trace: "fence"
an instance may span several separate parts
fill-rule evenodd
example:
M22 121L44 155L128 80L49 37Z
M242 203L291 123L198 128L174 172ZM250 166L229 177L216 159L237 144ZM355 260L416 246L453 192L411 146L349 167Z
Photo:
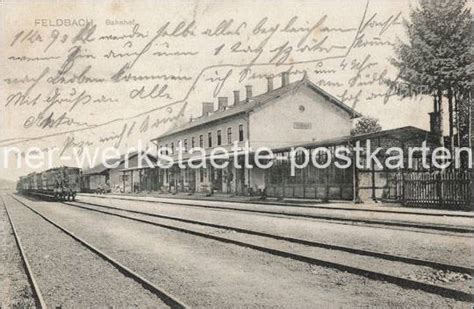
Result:
M405 172L397 176L397 192L398 198L404 205L436 208L467 209L471 207L471 192L470 190L471 176L468 172L452 171L445 171L441 172Z

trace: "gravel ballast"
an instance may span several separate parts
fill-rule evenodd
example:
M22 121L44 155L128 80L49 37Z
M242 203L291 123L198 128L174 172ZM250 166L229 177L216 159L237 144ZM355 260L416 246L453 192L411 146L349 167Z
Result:
M79 203L72 203L88 208L126 216L158 223L163 225L176 227L208 235L221 237L227 239L286 252L294 253L304 256L370 271L418 281L438 285L457 290L471 293L470 282L471 277L469 273L458 273L458 277L451 273L438 272L437 268L423 266L402 262L393 261L380 258L356 254L327 248L313 247L288 241L274 239L262 236L252 235L227 229L211 227L142 215L109 209L105 209L88 205L82 205ZM452 280L445 280L449 276Z
M17 245L14 237L12 228L8 219L6 211L1 199L6 195L0 195L0 237L1 241L0 252L1 257L0 270L0 308L30 308L36 305L31 287L27 277L25 268Z
M80 308L89 307L151 307L156 308L167 307L159 298L128 277L124 275L115 268L81 245L75 240L47 222L37 215L11 198L6 198L5 202L19 234L27 257L46 304L50 307Z
M81 197L80 200L103 205L190 219L252 230L262 232L309 240L313 241L387 253L397 255L429 260L436 262L466 266L472 266L472 237L433 234L429 233L421 233L409 230L367 226L361 225L344 225L298 218L294 219L231 211L197 208L175 205L99 198Z
M464 307L468 304L419 291L404 289L395 285L335 270L274 256L253 250L151 226L141 223L53 203L35 203L34 207L53 219L61 222L76 233L129 267L144 275L151 281L159 284L191 306L196 307L292 307L303 308L326 307L445 307Z

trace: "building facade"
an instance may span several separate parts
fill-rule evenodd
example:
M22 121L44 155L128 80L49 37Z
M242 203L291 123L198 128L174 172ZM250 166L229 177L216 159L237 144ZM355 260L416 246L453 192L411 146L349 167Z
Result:
M107 164L99 164L89 169L83 171L81 190L84 192L96 192L99 188L104 189L109 192L118 193L127 191L133 192L133 183L131 177L133 177L133 172L123 173L124 170L128 169L131 171L140 167L143 164L139 164L139 156L137 152L133 153L121 155L119 158L107 160ZM150 160L154 161L155 157L150 157ZM135 176L136 178L139 172ZM131 185L132 189L129 189Z
M267 79L267 92L253 97L252 86L246 86L244 100L240 99L239 91L234 91L233 105L229 105L227 97L218 98L217 107L211 102L202 103L202 116L192 119L187 123L174 128L152 141L156 144L158 152L166 148L173 161L178 162L178 147L183 149L182 162L196 159L189 151L196 147L204 148L208 156L215 149L222 148L229 152L229 157L222 158L230 163L236 161L243 163L243 157L237 148L249 147L251 153L257 149L264 147L272 150L299 144L311 143L349 135L353 118L361 116L356 112L305 78L290 84L288 72L283 72L281 76L280 87L275 88L273 79ZM180 168L176 164L162 173L159 181L163 190L174 192L217 192L237 194L246 194L263 191L268 182L266 170L257 168L236 168L233 163L224 168L214 168L209 165L202 169Z

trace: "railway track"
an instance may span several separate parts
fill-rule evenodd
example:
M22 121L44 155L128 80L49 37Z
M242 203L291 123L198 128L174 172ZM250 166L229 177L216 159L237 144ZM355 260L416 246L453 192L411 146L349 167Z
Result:
M176 297L170 293L159 287L142 276L114 259L85 240L79 237L56 222L52 220L33 208L11 194L12 198L18 203L60 231L74 240L78 244L85 249L93 253L97 257L112 266L126 277L131 279L160 299L163 303L172 308L189 308ZM35 279L24 250L15 227L14 229L15 238L20 249L23 260L27 266L28 277L30 278L40 308L46 308L46 304L41 293L41 290ZM11 225L14 227L13 221L8 211L6 203L3 203L8 214Z
M63 204L85 210L143 223L175 231L252 249L274 255L312 264L335 269L366 277L370 279L388 282L406 288L420 290L445 297L463 301L472 301L474 297L469 291L454 289L448 286L423 282L395 274L391 269L394 265L416 270L419 268L425 270L440 270L458 272L471 275L474 273L474 269L470 267L446 264L377 252L322 243L276 235L228 226L214 224L205 222L130 210L109 206L79 202L72 203L64 202ZM217 229L223 231L231 231L246 237L230 237L218 236L207 228ZM345 258L332 258L326 252L335 252L339 255L345 256ZM179 225L150 220L155 219L178 222ZM306 248L314 249L323 254L319 256ZM206 229L196 228L192 226L201 226ZM385 266L376 268L377 263Z
M362 225L374 227L380 227L386 229L409 229L410 231L422 233L433 233L445 235L450 235L448 233L464 234L468 237L472 237L474 233L474 228L468 227L460 227L448 225L419 223L412 223L403 221L370 219L354 218L348 218L329 215L324 215L306 214L274 211L251 209L246 209L235 207L216 206L212 205L191 204L183 202L137 200L140 202L166 204L194 208L200 208L221 211L228 211L249 213L270 216L283 217L293 219L307 219L316 220L338 224L349 225ZM128 201L135 201L130 199L118 197L110 197L113 199ZM109 197L96 196L99 198L107 198ZM371 212L367 210L363 210L369 213Z
M284 236L273 234L247 229L240 228L228 225L224 225L172 216L158 214L121 208L85 202L78 202L72 203L64 202L64 204L79 207L77 204L83 204L105 209L120 211L128 213L135 214L187 223L203 226L233 231L250 235L260 236L270 238L277 240L281 240L303 245L341 251L359 255L369 256L393 261L397 261L411 264L430 267L442 270L474 274L474 268L448 264L402 256L398 256L384 253L331 244Z
M305 209L341 210L357 212L392 214L398 214L420 216L445 217L464 218L474 218L474 214L456 213L446 213L442 212L438 213L415 211L405 210L373 209L362 208L325 206L322 202L321 205L313 204L315 205L306 205L298 203L271 201L259 201L255 200L242 202L238 201L222 199L202 200L202 201L217 202L221 202L233 204L241 204L243 203L253 205L259 205L281 207L287 207ZM132 199L125 196L105 195L106 196L95 195L92 197L101 198L107 198L130 201L136 200L142 202L160 203L171 204L199 206L198 204L192 204L193 200L189 198L185 198L181 199L177 198L156 198L161 200L154 201L143 199ZM174 199L177 201L170 201L170 199Z
M6 212L8 220L12 229L13 235L19 251L21 259L23 263L24 268L33 293L34 300L37 307L42 309L46 309L47 307L34 275L31 269L30 263L25 253L21 240L19 236L15 225L11 217L7 207L3 198L4 197L0 197L1 200Z

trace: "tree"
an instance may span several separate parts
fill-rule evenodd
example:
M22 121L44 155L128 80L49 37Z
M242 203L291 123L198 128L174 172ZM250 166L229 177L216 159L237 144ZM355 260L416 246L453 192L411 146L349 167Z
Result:
M381 125L379 124L379 120L375 118L367 116L364 116L359 119L355 126L351 131L351 136L365 134L369 133L373 133L381 131L382 129Z
M437 117L438 129L442 138L443 97L447 99L449 120L449 133L451 146L455 146L454 129L457 128L458 140L463 133L460 125L468 122L463 118L469 116L464 112L469 103L469 92L472 85L472 62L473 58L471 29L473 24L470 9L466 7L467 0L420 0L420 6L412 10L410 14L410 21L404 21L408 36L408 43L399 43L396 49L397 59L392 59L392 63L399 69L399 80L398 85L404 83L409 85L410 91L401 95L413 95L428 94L434 97L434 113Z

